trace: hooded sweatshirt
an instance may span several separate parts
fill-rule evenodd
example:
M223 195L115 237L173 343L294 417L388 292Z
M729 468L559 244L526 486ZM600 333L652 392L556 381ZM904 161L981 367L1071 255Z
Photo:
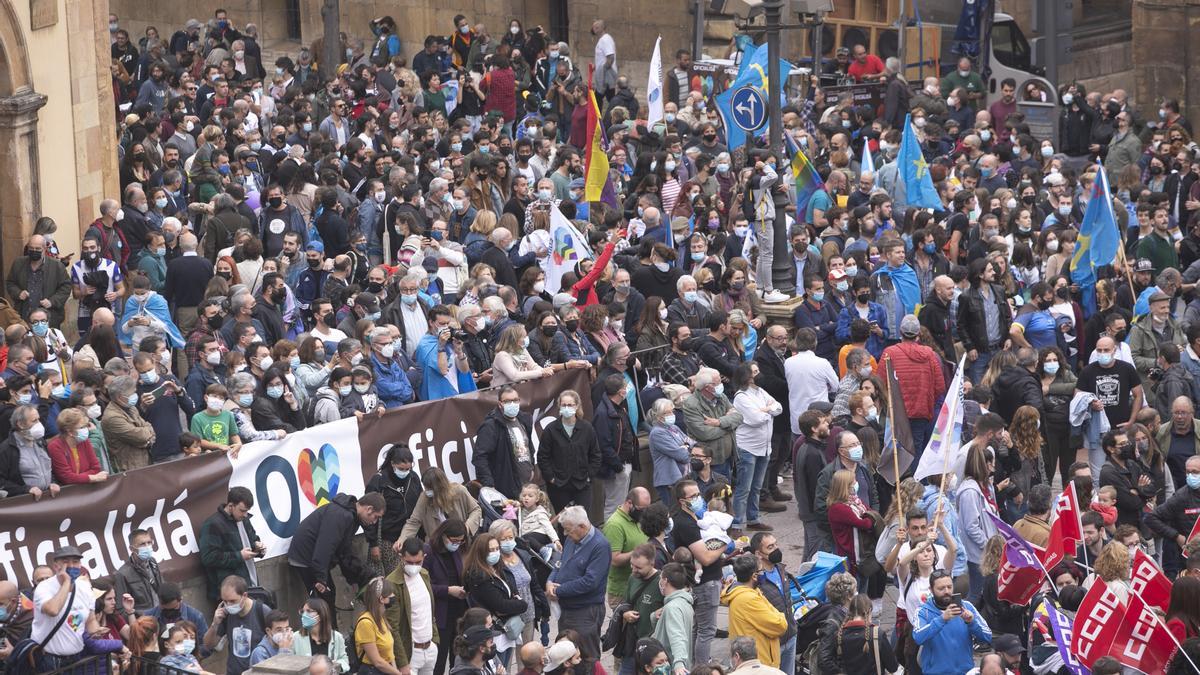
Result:
M959 616L947 621L943 620L942 611L936 604L934 595L930 594L919 610L914 622L913 639L920 646L919 661L923 675L955 675L968 672L975 666L971 644L972 637L984 643L990 643L992 638L991 630L976 608L969 601L963 600L963 609L974 616L969 624Z
M729 640L745 635L755 640L759 661L776 669L780 664L780 638L787 632L788 626L785 616L775 608L758 589L738 582L724 589L721 595L721 604L729 607Z
M654 622L653 637L659 641L667 650L673 670L681 666L687 670L691 668L692 629L694 622L693 596L689 590L683 589L674 591L665 598L661 615Z

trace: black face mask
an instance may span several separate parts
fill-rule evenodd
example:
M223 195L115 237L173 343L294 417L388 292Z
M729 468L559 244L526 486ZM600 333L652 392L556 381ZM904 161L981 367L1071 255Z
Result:
M1151 165L1148 172L1152 175L1161 175L1164 171L1163 167L1158 165Z
M857 301L861 304L867 304L870 299L870 293L863 293L856 296Z
M83 260L92 265L99 259L99 253L94 251L92 252L84 252L82 255Z
M318 259L306 259L307 264L310 269L318 269L322 265L322 261Z
M366 289L367 291L377 295L381 292L383 288L383 284L378 282L368 282Z
M629 515L631 520L636 523L640 522L640 519L642 515L643 509L634 508L630 510Z
M1039 299L1036 304L1039 309L1043 311L1048 310L1052 306L1053 302L1049 301L1041 300Z
M564 321L564 325L568 331L574 333L578 329L579 325L579 320L574 319Z
M547 337L553 337L558 331L558 326L542 326L541 329L542 334Z
M206 321L209 327L214 330L219 330L223 324L223 320L219 313L206 318Z
M1033 205L1036 200L1036 195L1025 195L1020 198L1022 202L1027 205Z
M268 202L269 206L273 209L280 209L283 204L283 197L269 197Z
M690 462L691 470L695 473L699 473L704 470L705 464L704 460L698 459L691 459Z
M768 560L771 564L776 565L782 563L783 555L782 550L777 548L768 555Z
M232 277L232 272L221 271L216 272L216 276L223 278L228 281L230 281Z
M43 252L39 250L36 251L32 250L28 250L26 253L26 257L31 261L35 262L41 260L43 256Z
M1133 461L1136 457L1136 452L1133 443L1126 443L1119 448L1119 457L1124 461Z
M277 305L281 304L286 298L286 289L278 289L272 292L272 302Z
M1114 331L1110 336L1114 341L1119 342L1123 342L1126 334L1126 330Z

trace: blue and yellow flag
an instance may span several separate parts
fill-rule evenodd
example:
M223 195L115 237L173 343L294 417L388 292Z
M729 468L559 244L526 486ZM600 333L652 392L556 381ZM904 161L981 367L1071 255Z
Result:
M931 179L928 165L921 151L915 130L911 127L911 115L906 115L901 147L897 159L902 180L905 186L909 208L927 208L939 210L944 208Z
M1071 280L1081 288L1083 299L1082 307L1087 317L1097 310L1094 289L1097 279L1096 268L1114 263L1121 244L1120 236L1105 171L1102 164L1097 163L1098 170L1092 187L1092 191L1075 246L1075 252L1071 262Z

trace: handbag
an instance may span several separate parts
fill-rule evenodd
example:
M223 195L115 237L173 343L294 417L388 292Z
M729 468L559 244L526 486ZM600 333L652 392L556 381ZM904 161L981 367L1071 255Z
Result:
M30 675L47 672L56 669L49 662L44 648L63 626L71 612L77 589L77 584L74 580L67 601L60 610L60 615L54 626L40 643L30 638L25 638L16 644L5 665L7 675Z

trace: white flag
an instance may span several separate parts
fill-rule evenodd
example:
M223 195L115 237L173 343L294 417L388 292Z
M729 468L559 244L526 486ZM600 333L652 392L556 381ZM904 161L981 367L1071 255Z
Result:
M864 140L862 157L860 163L860 176L865 173L875 173L875 167L872 155L869 146L869 141Z
M966 448L962 443L963 412L965 360L965 355L959 362L955 377L948 389L928 444L921 456L913 476L918 481L930 476L951 472L958 474L960 478L965 466Z
M548 255L549 260L546 270L545 290L552 294L559 292L563 274L572 270L578 261L592 257L585 238L579 231L561 212L557 207L551 207L550 212L550 232L552 240L552 248Z
M647 128L652 127L655 123L664 119L663 106L664 106L662 84L661 35L656 42L650 63L647 87Z

